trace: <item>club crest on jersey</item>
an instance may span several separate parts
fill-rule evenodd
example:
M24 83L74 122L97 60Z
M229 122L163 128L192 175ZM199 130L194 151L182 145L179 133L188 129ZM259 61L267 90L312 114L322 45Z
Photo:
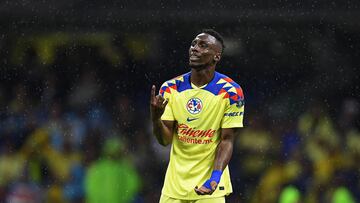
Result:
M200 113L203 107L202 101L198 98L192 98L187 102L186 107L189 113L190 112L192 114L196 114Z

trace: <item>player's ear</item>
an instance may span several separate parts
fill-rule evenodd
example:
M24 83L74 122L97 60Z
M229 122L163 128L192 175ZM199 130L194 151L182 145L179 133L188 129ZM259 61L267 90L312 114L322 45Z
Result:
M214 55L214 60L215 62L219 62L221 58L221 54L219 53L218 53Z

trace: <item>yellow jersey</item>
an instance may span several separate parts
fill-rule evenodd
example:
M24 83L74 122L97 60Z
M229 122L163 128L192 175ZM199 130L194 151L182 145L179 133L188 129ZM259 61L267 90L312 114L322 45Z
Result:
M165 82L160 89L160 94L169 101L161 118L163 120L176 121L176 126L173 136L169 163L165 177L164 185L162 189L162 194L176 199L191 200L224 196L232 193L232 188L228 166L224 170L220 181L216 190L212 195L197 195L194 190L195 186L201 187L212 174L215 159L216 149L221 140L221 128L236 128L243 127L244 103L244 97L241 87L230 78L222 74L215 72L214 78L208 84L201 87L197 87L190 82L190 78L191 72L190 72Z

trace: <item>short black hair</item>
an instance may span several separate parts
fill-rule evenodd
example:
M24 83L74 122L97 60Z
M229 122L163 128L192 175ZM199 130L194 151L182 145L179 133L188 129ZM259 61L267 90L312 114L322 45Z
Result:
M213 29L204 29L200 32L203 33L205 33L210 35L216 38L216 40L218 40L221 44L222 48L222 52L224 52L225 46L224 41L222 35L221 35L216 31Z

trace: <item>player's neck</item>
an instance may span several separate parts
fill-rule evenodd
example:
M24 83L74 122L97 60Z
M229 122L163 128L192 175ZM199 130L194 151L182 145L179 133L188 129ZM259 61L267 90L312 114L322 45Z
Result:
M198 87L200 87L204 85L209 83L213 78L215 73L215 66L211 67L210 67L202 69L196 69L192 68L191 71L191 75L190 79L191 83Z

